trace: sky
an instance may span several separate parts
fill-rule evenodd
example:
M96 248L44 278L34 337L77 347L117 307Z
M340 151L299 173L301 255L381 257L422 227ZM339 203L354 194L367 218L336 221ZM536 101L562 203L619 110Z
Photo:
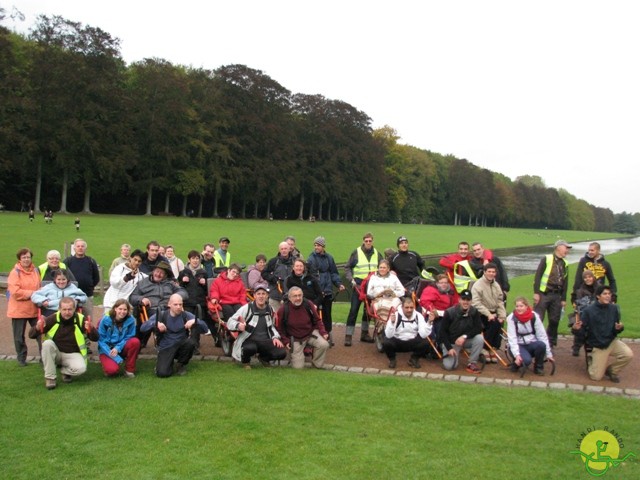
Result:
M195 1L145 0L0 0L0 5L9 12L15 7L27 16L24 22L5 20L4 26L26 34L39 14L56 15L102 29L121 40L121 56L129 63L152 57L162 58L176 64L212 69L229 64L241 64L260 70L294 93L317 94L347 102L370 116L374 129L387 125L396 130L401 142L445 155L450 154L514 179L521 175L539 175L548 187L561 188L598 207L610 208L614 212L640 212L640 199L635 162L640 158L640 14L640 5L633 1L553 0L522 1L518 0L393 0L271 0Z

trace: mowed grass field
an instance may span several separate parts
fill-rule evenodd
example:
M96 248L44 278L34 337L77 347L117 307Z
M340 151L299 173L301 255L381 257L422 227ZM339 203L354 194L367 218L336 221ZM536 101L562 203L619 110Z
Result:
M589 429L616 429L625 444L622 453L640 453L640 424L637 420L637 399L529 388L510 388L325 371L257 368L247 372L232 364L217 362L192 362L187 376L164 379L154 378L152 360L140 360L136 379L104 379L99 364L90 364L88 373L67 386L61 383L55 391L45 391L41 366L18 367L16 362L0 362L0 399L2 406L0 445L3 479L60 478L102 478L179 479L188 478L243 479L295 478L300 479L455 478L471 475L475 478L589 478L579 457L571 453ZM481 241L492 248L553 243L558 236L573 241L612 237L608 234L452 227L347 224L102 216L83 216L80 235L89 242L89 253L107 267L124 241L141 248L151 239L174 244L179 254L225 235L231 237L231 252L238 261L249 264L257 251L275 256L278 242L286 235L294 234L306 256L316 235L323 234L338 261L344 261L366 231L372 230L378 247L394 246L398 234L409 236L411 247L423 254L453 252L459 240ZM72 216L55 216L53 225L29 224L25 215L2 214L0 220L1 271L12 268L16 250L26 244L35 250L37 262L44 261L44 252L76 237ZM627 333L639 324L635 271L640 263L640 248L611 255L617 274ZM609 478L637 479L640 471L636 458L608 471ZM522 293L530 297L532 277L514 278L511 299ZM336 311L346 313L346 305L338 305Z

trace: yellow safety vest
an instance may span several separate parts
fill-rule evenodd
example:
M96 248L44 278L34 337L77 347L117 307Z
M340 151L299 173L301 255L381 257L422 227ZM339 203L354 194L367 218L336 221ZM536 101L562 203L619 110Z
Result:
M84 335L79 325L83 325L84 316L80 313L76 313L78 321L74 321L75 331L75 338L83 358L87 361L87 348ZM45 334L45 340L52 340L60 325L60 313L59 310L56 314L56 322L49 331Z
M455 263L453 267L454 277L454 285L457 292L460 293L464 290L469 288L469 286L472 282L477 280L475 273L468 260L466 260L459 262ZM462 267L468 275L465 275L458 273L458 266Z
M540 286L540 292L546 292L548 282L552 267L554 258L554 254L549 254L545 256L546 260L546 267L541 277ZM564 275L565 281L568 276L568 262L563 258L562 260L565 265Z
M218 251L219 250L215 250L213 256L215 263L215 267L218 268L223 266L229 268L230 264L230 258L231 256L229 252L226 253L226 260L223 261L222 257Z
M38 267L40 274L40 279L43 280L48 267L48 263L45 262ZM66 265L62 260L59 264L59 269L67 269Z
M356 265L353 269L353 277L355 278L364 280L368 275L370 273L377 270L379 254L375 248L373 248L370 259L367 258L361 246L356 249L358 257L358 261Z

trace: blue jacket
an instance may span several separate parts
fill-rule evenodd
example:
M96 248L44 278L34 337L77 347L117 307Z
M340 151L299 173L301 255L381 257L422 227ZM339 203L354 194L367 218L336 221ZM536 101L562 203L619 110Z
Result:
M331 294L333 291L333 284L338 288L341 284L339 273L333 257L329 253L318 254L314 251L309 256L307 262L310 273L317 276L322 290L325 294Z
M54 281L54 283L50 283L33 293L31 299L34 304L41 306L44 301L48 300L49 302L46 308L48 310L57 311L58 309L60 300L64 297L70 297L72 298L81 304L87 302L87 295L82 290L72 283L70 283L63 289L58 288Z
M136 321L131 315L123 320L122 326L118 326L114 320L109 315L105 315L100 322L98 329L99 337L98 345L100 354L108 355L112 359L119 364L123 362L123 358L119 355L115 357L111 357L110 353L113 348L117 349L118 353L122 352L127 341L135 336L136 330Z

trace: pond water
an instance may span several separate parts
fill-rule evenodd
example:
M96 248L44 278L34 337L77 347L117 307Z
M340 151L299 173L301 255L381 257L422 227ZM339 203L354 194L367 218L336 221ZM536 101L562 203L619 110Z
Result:
M530 247L514 249L496 249L495 253L503 263L508 274L509 278L535 273L541 258L547 254L552 253L554 247L550 245L546 247ZM601 247L601 252L605 257L613 253L631 248L640 247L640 236L636 237L604 240L599 240ZM586 254L590 241L585 242L578 242L572 243L573 247L567 257L568 263L576 263ZM424 261L429 265L438 267L438 262L439 258L430 257Z

